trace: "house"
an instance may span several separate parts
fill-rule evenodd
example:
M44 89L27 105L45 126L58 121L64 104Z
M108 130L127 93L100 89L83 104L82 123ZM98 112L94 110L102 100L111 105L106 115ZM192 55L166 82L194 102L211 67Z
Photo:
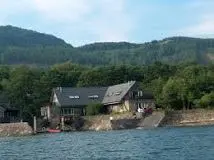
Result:
M104 97L108 87L97 87L79 88L63 87L59 87L54 89L53 90L51 98L51 105L47 105L41 108L41 112L43 116L49 119L53 118L54 117L58 117L65 116L63 117L74 116L78 116L85 115L85 108L88 104L93 103L102 103L102 101Z
M146 108L151 107L153 108L155 104L154 101L153 95L152 94L141 90L140 87L139 83L138 83L135 81L129 81L131 82L115 85L108 87L107 91L102 102L108 109L109 112L123 112L130 111L134 112L137 111L137 108Z
M115 112L125 112L127 111L136 112L139 107L154 107L155 103L152 94L141 90L138 83L135 81L131 81L129 82L120 84L107 87L85 87L81 88L61 87L55 88L52 93L51 100L51 105L42 108L43 115L49 118L53 117L57 117L82 116L86 114L86 106L91 103L102 103L108 112L108 113Z
M19 111L18 109L11 106L9 102L8 98L2 91L0 94L0 123L9 123L16 122L20 121Z

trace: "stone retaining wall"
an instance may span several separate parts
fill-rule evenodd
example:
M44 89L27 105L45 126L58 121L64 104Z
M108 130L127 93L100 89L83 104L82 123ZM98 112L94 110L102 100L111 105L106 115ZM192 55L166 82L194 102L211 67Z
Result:
M96 131L103 130L122 129L123 129L127 127L128 124L129 128L131 124L132 119L134 119L134 115L133 117L132 113L126 113L124 114L106 115L92 116L84 117L85 121L84 125L82 129L85 130L94 130ZM111 117L114 119L110 120L110 118ZM133 127L131 127L131 128L135 128Z
M142 116L138 118L137 116L132 114L133 113L127 113L115 115L106 115L94 116L84 117L85 121L84 125L82 129L85 130L93 130L97 131L102 130L114 130L125 129L144 128L153 128L158 127L165 115L163 112L156 111L151 115L147 115L146 117L142 117Z
M29 135L33 133L32 129L28 124L27 122L22 122L24 123L4 123L0 124L0 136L16 136Z
M204 125L210 125L214 124L214 110L210 110L199 109L195 110L179 111L171 111L167 113L165 118L162 124L160 125L165 126L187 126Z

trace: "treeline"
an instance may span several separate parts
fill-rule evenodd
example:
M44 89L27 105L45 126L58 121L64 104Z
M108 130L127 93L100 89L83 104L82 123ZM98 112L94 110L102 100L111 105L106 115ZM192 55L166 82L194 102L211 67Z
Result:
M113 66L95 67L87 67L67 62L67 63L55 65L48 68L35 68L22 65L14 67L10 66L0 66L0 76L1 92L6 93L9 97L11 104L21 109L23 116L28 116L39 115L40 107L45 104L48 103L51 95L52 88L60 86L78 87L85 86L106 86L126 82L132 80L140 81L142 89L152 91L155 97L157 106L164 108L179 109L205 108L214 107L214 65L205 66L194 64L173 65L169 65L157 62L152 65L146 66L117 65Z
M139 44L124 42L107 42L90 44L79 47L74 47L64 42L63 40L53 36L11 26L0 26L0 64L4 65L7 64L25 64L39 66L49 66L58 63L63 63L67 61L71 61L75 63L94 66L101 65L130 64L131 65L150 65L157 61L170 64L177 64L183 62L196 62L201 64L205 64L213 62L214 56L214 39L206 39L183 37L173 37L164 39L159 41L155 41Z
M49 66L58 63L62 63L67 61L71 61L74 63L93 66L102 65L129 64L132 65L148 65L152 64L157 61L170 64L177 64L183 62L196 62L201 64L205 64L213 62L214 52L214 39L203 39L179 37L175 37L173 38L166 39L159 41L153 41L149 43L139 44L135 44L122 42L116 43L97 43L75 48L70 45L66 44L55 44L55 42L49 45L42 41L41 40L42 44L33 43L26 46L21 46L15 43L7 46L3 45L2 47L0 44L0 64L24 64L40 66Z

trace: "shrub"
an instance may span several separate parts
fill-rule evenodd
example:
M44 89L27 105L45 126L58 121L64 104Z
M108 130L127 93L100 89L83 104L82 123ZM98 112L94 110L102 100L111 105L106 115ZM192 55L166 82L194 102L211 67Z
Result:
M210 107L214 107L214 92L210 92L212 93L206 94L200 99L200 105L205 108Z
M103 105L104 104L96 103L90 103L92 104L88 104L86 107L86 115L97 115L103 113L104 108Z

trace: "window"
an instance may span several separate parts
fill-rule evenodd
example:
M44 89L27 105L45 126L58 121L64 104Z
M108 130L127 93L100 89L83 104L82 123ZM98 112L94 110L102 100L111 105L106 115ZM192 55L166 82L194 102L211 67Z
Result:
M119 92L115 92L114 95L116 95L116 96L121 94L121 91L117 91Z
M143 95L143 91L138 91L138 97L142 97Z
M75 96L69 96L70 99L79 99L79 96L77 95Z
M87 97L90 99L96 99L100 97L97 95L92 95Z
M108 98L109 97L113 96L113 92L108 92L110 93L107 93Z

